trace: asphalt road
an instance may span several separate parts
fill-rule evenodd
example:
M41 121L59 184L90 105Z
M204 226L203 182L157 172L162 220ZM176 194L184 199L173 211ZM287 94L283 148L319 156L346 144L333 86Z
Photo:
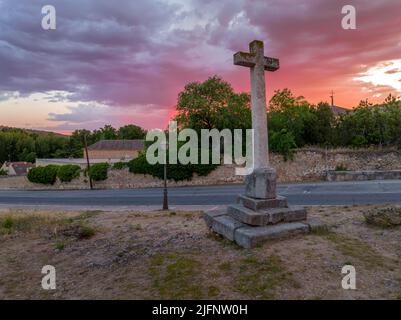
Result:
M332 182L285 184L278 186L278 194L288 197L289 204L308 205L335 205L366 204L401 203L401 180L385 180L383 181L346 182ZM159 188L143 189L102 190L56 191L0 191L0 206L39 206L44 205L67 206L140 206L161 205L162 201L163 189ZM169 188L169 205L223 205L233 203L237 195L243 192L244 186L240 185L227 185L223 186L185 187Z

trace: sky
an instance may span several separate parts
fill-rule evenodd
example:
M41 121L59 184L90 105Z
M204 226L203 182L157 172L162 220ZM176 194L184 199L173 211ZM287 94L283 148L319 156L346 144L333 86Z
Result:
M95 129L109 123L116 127L132 123L148 128L166 128L169 119L173 116L178 94L188 82L207 80L210 76L219 75L231 83L236 92L249 91L249 69L233 65L233 54L238 51L247 51L249 42L255 39L265 41L265 55L280 58L280 71L266 73L266 87L268 98L278 89L289 88L297 95L302 95L311 102L328 101L331 90L335 91L335 104L349 108L356 106L360 100L368 99L373 102L380 102L390 93L401 95L401 0L366 1L362 0L118 0L45 0L0 0L0 125L46 130L67 133L79 128ZM44 5L52 5L56 8L57 30L44 30L41 25L43 15L41 11ZM344 30L341 24L344 14L340 11L344 5L353 5L356 9L356 30Z

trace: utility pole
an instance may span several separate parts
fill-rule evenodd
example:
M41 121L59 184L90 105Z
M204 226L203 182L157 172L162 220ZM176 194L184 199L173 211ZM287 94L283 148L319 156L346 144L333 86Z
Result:
M168 200L167 181L167 163L168 159L167 155L168 149L168 142L166 141L164 145L165 153L164 172L164 181L163 200L163 210L167 210L169 209L168 204Z
M332 89L330 97L331 99L331 105L333 108L334 104L334 92Z
M90 169L90 163L89 158L87 145L87 141L86 134L84 134L84 144L86 157L87 163L87 172L89 179L90 187L91 191L93 189L93 185L92 180L89 173Z

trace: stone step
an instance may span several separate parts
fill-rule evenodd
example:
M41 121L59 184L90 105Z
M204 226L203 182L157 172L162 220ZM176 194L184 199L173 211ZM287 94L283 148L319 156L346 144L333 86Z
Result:
M261 226L257 227L244 224L239 222L230 216L226 215L218 215L212 216L205 213L205 219L209 221L209 227L215 232L245 248L252 248L261 245L267 240L279 238L300 233L306 233L315 230L319 230L325 227L319 219L315 218L310 219L299 222L281 223L274 225Z
M261 227L252 227L250 226L238 228L235 232L234 237L234 241L239 245L245 248L253 248L262 244L268 240L280 238L285 237L291 235L302 233L306 233L310 231L309 225L307 223L295 222L289 223L283 223Z
M242 223L254 226L264 226L270 224L275 224L281 222L291 222L304 220L307 218L307 214L306 210L302 207L298 206L292 206L285 208L271 208L263 210L255 211L243 206L240 203L235 205L229 205L227 208L227 214Z
M220 216L213 218L211 226L211 229L215 232L219 234L232 241L236 240L235 239L235 234L236 230L242 227L246 227L246 225L242 223L241 223L229 216L227 215L223 215L225 216Z
M267 209L266 211L269 217L269 224L275 224L281 222L290 222L301 221L307 219L307 212L305 208L301 206L290 206L287 208L275 208Z
M276 198L270 199L257 199L248 197L244 195L239 195L237 198L237 202L245 207L255 211L261 210L269 208L283 208L288 207L287 199L285 197L281 196L277 196Z
M262 226L268 224L269 220L269 216L266 213L258 211L254 211L243 206L239 204L235 204L237 205L229 205L227 208L227 214L238 221L249 225L258 226Z
M223 209L210 210L204 213L204 219L208 228L212 228L212 223L213 225L214 218L225 215L227 215L226 209L225 208Z

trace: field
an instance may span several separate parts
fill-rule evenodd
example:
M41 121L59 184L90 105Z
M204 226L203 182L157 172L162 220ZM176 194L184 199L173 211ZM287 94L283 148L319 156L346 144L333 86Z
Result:
M208 231L202 218L202 212L110 212L96 211L74 212L60 212L25 210L0 210L0 299L366 299L401 299L401 229L372 227L365 222L362 212L373 207L361 206L309 207L309 215L319 217L330 226L329 231L272 241L261 247L251 250L242 249ZM44 265L53 265L56 269L57 289L48 291L41 288L41 270ZM346 264L352 264L356 269L356 290L344 290L341 286L341 267Z

